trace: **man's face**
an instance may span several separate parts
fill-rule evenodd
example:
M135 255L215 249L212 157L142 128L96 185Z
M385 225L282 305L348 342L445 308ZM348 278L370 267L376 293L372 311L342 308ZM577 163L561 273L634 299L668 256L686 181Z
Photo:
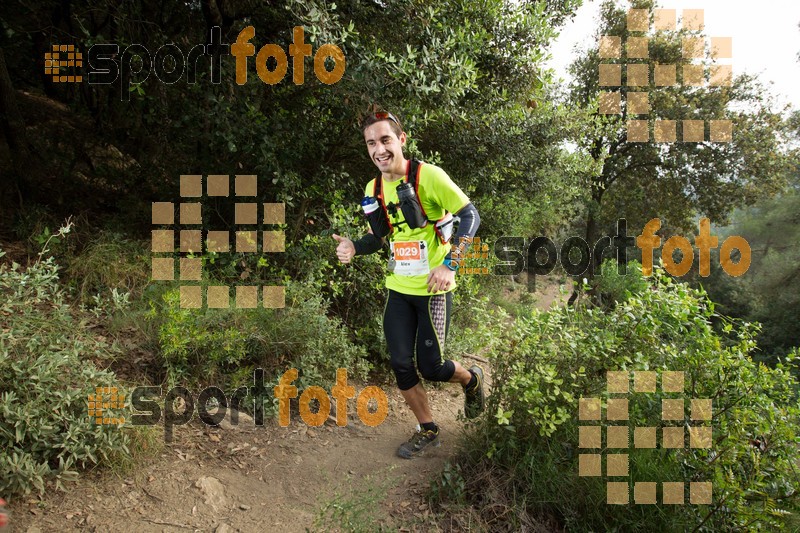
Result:
M406 142L406 136L404 132L399 137L393 132L389 121L385 120L381 120L367 127L364 132L365 139L370 157L374 163L382 173L389 174L403 175L405 172L402 148Z

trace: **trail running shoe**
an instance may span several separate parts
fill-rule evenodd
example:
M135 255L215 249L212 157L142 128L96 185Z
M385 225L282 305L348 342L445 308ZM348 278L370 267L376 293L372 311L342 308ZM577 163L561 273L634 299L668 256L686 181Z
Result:
M483 369L476 365L469 368L469 371L476 376L477 382L472 388L464 387L465 391L465 416L468 418L475 418L484 410L485 404L485 397L483 387Z
M437 447L441 445L438 431L424 430L415 432L409 440L400 445L397 451L398 456L403 458L410 459L415 456L421 454L424 449L429 446Z

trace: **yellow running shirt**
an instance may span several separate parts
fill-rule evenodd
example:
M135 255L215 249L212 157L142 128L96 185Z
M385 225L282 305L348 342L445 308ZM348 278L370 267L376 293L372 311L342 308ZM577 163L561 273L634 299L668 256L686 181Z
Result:
M443 217L446 211L455 214L468 204L470 200L442 169L434 165L422 163L418 180L418 196L429 221L425 228L409 229L407 224L397 224L405 221L402 211L398 206L395 214L388 213L394 231L387 237L391 247L390 262L394 268L394 272L387 271L386 288L408 295L421 295L442 294L449 291L429 293L427 284L428 272L442 264L450 249L450 244L442 244L434 228L435 222ZM398 204L397 187L408 180L404 178L389 182L384 179L381 187L385 205ZM374 197L375 178L366 185L365 196ZM449 290L456 288L455 282Z

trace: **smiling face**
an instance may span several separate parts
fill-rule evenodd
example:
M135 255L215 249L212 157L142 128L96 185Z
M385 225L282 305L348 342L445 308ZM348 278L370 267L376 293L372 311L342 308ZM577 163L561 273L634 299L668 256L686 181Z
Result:
M384 178L390 180L405 176L406 161L401 150L406 142L406 135L402 131L399 138L392 129L388 120L381 120L367 127L364 131L364 135L370 157L373 162L381 172Z

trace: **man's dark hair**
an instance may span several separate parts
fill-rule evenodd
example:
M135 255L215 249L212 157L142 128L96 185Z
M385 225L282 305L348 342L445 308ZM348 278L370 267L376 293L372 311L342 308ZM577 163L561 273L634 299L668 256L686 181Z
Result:
M386 111L377 110L369 113L362 121L361 128L363 133L366 129L368 127L380 121L384 120L388 121L392 130L398 138L401 134L403 132L401 124L398 118L394 115Z

